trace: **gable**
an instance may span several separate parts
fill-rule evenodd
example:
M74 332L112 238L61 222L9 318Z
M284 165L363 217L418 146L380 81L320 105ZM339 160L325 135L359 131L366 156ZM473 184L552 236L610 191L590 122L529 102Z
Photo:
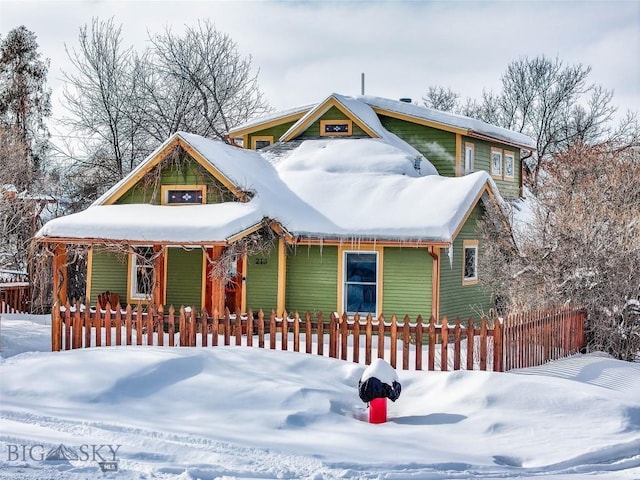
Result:
M210 183L212 178L218 181L212 185L212 192L216 192L217 197L222 201L228 197L227 189L234 199L246 200L246 193L226 176L208 159L197 151L188 141L183 139L180 133L175 133L171 137L132 171L93 203L92 206L101 205L109 205L119 203L138 203L140 197L144 198L143 203L153 203L156 195L152 188L149 193L149 185L161 187L163 181L168 184L201 186L202 184L187 183L190 173L193 180L202 180ZM164 168L173 165L174 174L171 169ZM205 177L203 172L208 172L210 177ZM216 188L220 183L224 188Z
M320 122L323 118L327 120L334 119L349 119L352 123L352 129L357 126L361 130L362 136L366 136L372 138L378 138L381 136L376 130L377 125L373 125L371 121L373 118L377 124L378 120L374 113L368 106L349 97L345 97L337 94L333 94L315 107L297 122L284 134L280 137L279 141L286 142L294 139L309 131L311 135L320 136L320 123L316 127L312 126L317 122ZM341 115L343 118L336 118ZM365 117L371 117L366 120Z
M122 204L143 203L155 205L167 204L169 194L173 192L183 192L188 195L192 192L200 192L203 198L201 202L197 201L193 202L210 204L227 202L236 200L234 193L178 144L173 149L166 153L163 159L145 173L143 177L122 193L120 197L115 200L113 204Z
M299 138L315 138L323 136L342 136L365 137L371 137L368 133L348 115L334 106L333 106L308 126L299 136ZM339 132L333 133L328 133L326 129L334 125L348 125L349 129L347 134Z

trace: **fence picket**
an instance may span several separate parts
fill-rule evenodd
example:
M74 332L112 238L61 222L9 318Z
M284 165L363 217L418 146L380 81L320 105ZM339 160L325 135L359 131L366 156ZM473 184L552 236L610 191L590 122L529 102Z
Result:
M309 311L303 316L296 312L290 315L285 311L281 319L272 310L269 322L269 348L276 349L276 336L281 335L280 349L287 350L289 341L293 342L293 350L299 353L301 329L305 336L305 352L312 353L315 340L318 355L324 355L324 346L328 340L329 356L359 363L361 359L361 346L364 342L364 360L367 365L372 361L374 344L373 336L377 335L378 358L385 358L385 343L389 340L389 362L393 368L398 368L398 343L402 342L402 370L411 368L411 355L415 354L415 370L422 370L424 339L428 339L427 361L429 370L435 370L436 352L439 346L439 370L447 371L451 359L454 371L462 368L462 339L466 336L466 368L499 371L532 366L574 353L583 347L585 313L576 309L559 309L508 316L504 319L482 317L477 327L471 317L465 329L458 317L452 326L445 316L438 325L432 316L426 326L422 316L417 316L415 326L407 314L399 325L397 316L393 315L388 325L380 314L374 327L371 313L366 317L331 314L327 334L322 313L318 313L315 322ZM123 325L126 345L132 345L132 329L136 329L135 345L164 346L165 328L169 337L168 346L175 346L175 327L178 320L180 346L218 346L219 336L224 334L224 344L229 346L231 334L235 345L253 346L253 336L257 327L259 349L265 347L265 326L264 312L260 310L256 319L251 309L244 318L239 310L232 316L226 308L222 319L216 309L211 317L205 309L198 314L195 308L181 307L176 320L173 305L165 315L162 305L143 308L139 303L134 310L129 304L124 311L118 304L114 312L109 304L105 309L85 307L78 302L55 311L52 317L52 349L68 349L121 345Z

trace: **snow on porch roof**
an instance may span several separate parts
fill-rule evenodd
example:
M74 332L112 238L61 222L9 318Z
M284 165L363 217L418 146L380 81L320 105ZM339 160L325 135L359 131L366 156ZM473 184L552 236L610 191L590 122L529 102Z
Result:
M183 244L200 244L210 242L224 242L235 236L262 224L263 218L255 204L234 202L219 204L176 206L166 206L142 204L131 204L95 206L81 212L51 220L36 234L36 238L91 239L109 241L126 241L140 244L146 242L159 242Z

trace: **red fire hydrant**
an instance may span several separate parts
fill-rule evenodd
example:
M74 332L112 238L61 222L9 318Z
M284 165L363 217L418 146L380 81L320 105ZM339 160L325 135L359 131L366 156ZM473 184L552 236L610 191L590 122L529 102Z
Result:
M399 397L401 389L395 370L386 362L382 359L376 359L372 363L363 373L358 385L359 395L362 401L368 403L369 407L369 422L375 424L387 422L387 398L394 401Z
M383 423L387 422L387 398L374 398L369 403L369 422L374 424Z

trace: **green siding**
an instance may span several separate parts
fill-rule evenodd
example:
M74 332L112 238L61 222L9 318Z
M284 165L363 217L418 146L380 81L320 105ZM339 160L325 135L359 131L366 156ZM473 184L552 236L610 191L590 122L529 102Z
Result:
M224 201L233 201L235 198L233 194L190 156L185 153L181 158L180 163L167 162L160 173L159 182L153 180L155 169L132 187L117 200L116 204L125 204L142 203L158 205L162 203L161 195L162 185L178 186L183 185L207 185L207 203L220 203Z
M503 150L503 163L504 161L504 150L509 151L514 153L514 178L506 180L503 178L492 177L494 180L501 194L506 198L517 198L520 194L520 182L522 171L520 157L520 149L513 147L505 146L501 144L492 143L468 137L463 137L463 149L465 141L474 144L475 159L474 157L474 170L478 171L482 170L491 173L490 166L490 160L491 148L494 147Z
M381 123L385 128L410 144L426 157L434 166L441 176L455 176L456 135L453 133L386 116L380 116Z
M299 137L309 137L316 138L320 136L320 124L321 120L340 120L351 119L337 108L332 106L332 107L308 127L305 131L301 133ZM355 122L352 122L352 136L357 137L369 137Z
M300 246L290 252L287 258L286 293L286 311L310 312L315 314L320 311L327 315L337 309L337 283L338 247Z
M97 304L97 295L105 291L117 293L120 297L121 303L126 304L127 297L128 256L122 253L118 253L94 247L92 255L91 278L91 294L90 303L93 305Z
M407 315L413 320L420 314L427 320L431 317L432 294L432 259L425 248L385 248L383 258L383 313L387 318L394 314L400 317Z
M448 254L448 249L441 249L440 286L440 318L446 316L450 319L458 317L465 321L471 316L478 320L481 313L488 314L491 307L491 296L480 283L473 285L462 285L463 269L463 240L480 240L476 228L477 222L483 214L484 209L479 201L453 243L453 255L451 263ZM479 244L479 252L482 248L481 240ZM478 271L478 276L482 277L482 271Z
M276 246L270 251L257 255L248 257L247 267L246 288L247 308L256 312L261 309L266 313L276 309L277 305L277 285L278 263L278 252Z
M168 248L167 252L166 301L167 305L172 305L177 308L181 306L195 306L202 309L203 261L203 253L201 249L185 250L181 248Z
M245 146L245 148L252 148L252 140L254 136L260 137L265 136L273 136L274 143L278 141L281 136L294 125L295 121L291 121L265 129L253 132L248 135L248 145Z

